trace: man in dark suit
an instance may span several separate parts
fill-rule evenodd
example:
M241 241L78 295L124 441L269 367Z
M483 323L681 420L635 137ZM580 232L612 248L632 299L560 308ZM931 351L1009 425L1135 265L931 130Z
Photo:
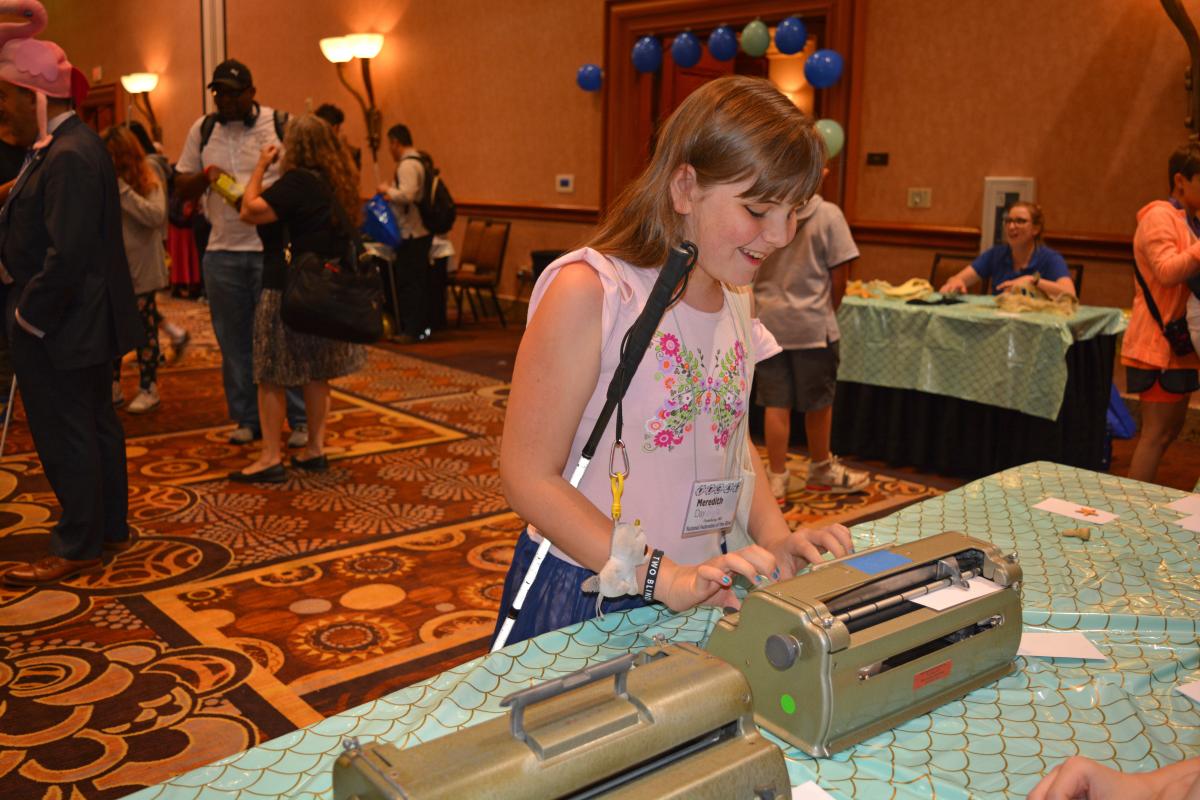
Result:
M130 541L124 432L111 404L111 362L142 339L122 238L121 215L114 166L100 138L73 112L72 87L80 78L53 43L29 39L26 44L38 43L56 64L57 76L20 69L4 60L10 49L0 51L0 124L7 124L18 144L33 148L0 214L0 279L9 284L5 318L13 363L29 425L45 473L63 510L52 532L50 554L4 574L7 584L46 585L100 566L102 553L128 548Z

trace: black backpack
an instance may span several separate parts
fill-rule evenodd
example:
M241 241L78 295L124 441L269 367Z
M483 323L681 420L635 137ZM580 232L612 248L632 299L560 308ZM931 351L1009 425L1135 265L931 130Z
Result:
M415 202L423 224L434 235L444 235L451 230L456 219L456 206L448 188L434 165L431 157L424 152L417 155L405 156L403 160L416 159L422 164L424 175L420 199Z
M219 121L217 113L210 113L203 118L200 131L200 152L204 149L210 139L215 128ZM275 133L279 142L283 143L286 125L289 120L289 116L287 112L276 109L273 113Z

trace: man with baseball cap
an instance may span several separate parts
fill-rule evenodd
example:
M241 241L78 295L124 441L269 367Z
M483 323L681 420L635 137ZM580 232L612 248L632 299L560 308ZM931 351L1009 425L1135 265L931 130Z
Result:
M253 374L253 319L262 284L262 245L255 226L242 222L239 216L240 190L248 182L264 146L282 143L282 116L255 101L256 92L249 67L232 58L216 65L209 86L218 112L198 119L190 129L177 165L176 192L187 200L208 192L204 211L213 227L201 265L215 334L222 356L223 381L229 415L237 425L229 440L243 445L262 437ZM294 389L288 391L288 418L292 432L288 446L301 447L308 443L302 396ZM263 180L266 187L279 178L278 162L269 168Z
M99 137L73 112L74 99L86 93L86 82L54 43L32 38L46 26L46 11L34 0L0 0L0 14L26 16L28 23L0 23L0 122L20 145L31 149L0 214L0 280L7 284L6 322L13 364L32 436L45 473L63 511L50 533L50 554L4 573L4 582L22 586L47 585L101 566L102 553L126 550L132 542L127 521L127 482L124 432L110 402L111 361L144 342L122 238L121 211L114 165Z

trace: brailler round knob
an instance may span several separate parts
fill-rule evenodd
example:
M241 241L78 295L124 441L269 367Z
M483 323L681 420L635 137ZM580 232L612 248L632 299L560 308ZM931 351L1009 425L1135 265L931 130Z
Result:
M801 644L794 636L783 634L772 634L766 639L765 650L766 658L772 666L779 670L787 670L794 664L800 653Z

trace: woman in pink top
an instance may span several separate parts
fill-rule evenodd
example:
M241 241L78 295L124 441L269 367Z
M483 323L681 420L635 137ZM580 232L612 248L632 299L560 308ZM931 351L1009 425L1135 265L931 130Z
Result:
M1131 461L1129 477L1153 483L1162 455L1183 429L1190 393L1200 388L1197 354L1177 355L1150 312L1141 286L1136 281L1132 316L1123 340L1121 361L1126 366L1127 390L1140 394L1142 417L1140 436ZM1149 289L1163 323L1168 324L1185 316L1189 292L1187 281L1200 274L1200 247L1194 227L1200 207L1200 143L1190 142L1174 151L1169 160L1171 195L1168 201L1153 201L1140 210L1134 240L1136 268Z
M577 490L567 479L599 415L625 333L640 312L670 248L687 239L698 245L698 259L682 299L663 316L625 397L623 438L631 464L622 499L623 521L640 520L650 549L664 552L651 598L677 611L701 604L735 605L731 577L738 573L753 581L788 577L826 551L842 556L850 550L849 532L841 525L791 532L770 492L756 453L753 460L758 481L744 480L741 491L752 493L748 530L755 543L726 554L723 528L684 534L696 486L729 478L727 452L745 448L744 418L753 363L780 351L771 336L746 313L742 295L764 258L793 238L796 211L815 191L824 161L823 145L810 120L765 80L734 76L711 81L689 96L664 124L651 164L616 200L588 247L560 258L542 274L531 299L529 325L518 352L501 447L500 472L510 505L531 524L517 545L501 605L501 620L508 611L543 533L553 545L530 590L508 642L519 640L596 616L596 595L581 592L581 584L608 561L613 528L607 457L614 440L613 420ZM605 600L604 611L626 610L645 604L641 594ZM635 575L638 587L646 586L648 564L642 564Z

